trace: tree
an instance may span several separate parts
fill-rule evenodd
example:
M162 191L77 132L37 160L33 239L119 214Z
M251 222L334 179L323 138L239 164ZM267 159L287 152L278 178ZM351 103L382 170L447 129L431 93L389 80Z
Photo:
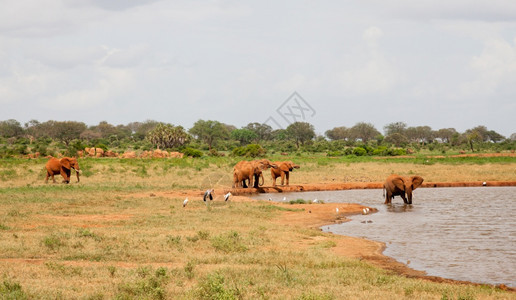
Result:
M426 142L432 142L434 138L434 134L430 126L418 126L416 127L410 127L405 130L405 131L407 138L413 142L419 143L422 144Z
M497 143L502 141L506 138L504 136L498 133L493 130L491 130L487 132L487 136L488 140L493 141L491 142Z
M316 136L315 131L313 125L310 124L306 122L295 122L291 124L286 128L286 129L288 137L295 140L297 148L299 148L300 143L304 145L305 142L312 139Z
M246 128L241 128L243 129L236 129L232 131L231 132L231 139L236 140L238 140L242 145L246 145L257 139L258 137L257 133L251 130Z
M362 142L366 143L381 133L370 123L360 122L359 122L350 129L350 134L352 138L362 140Z
M450 143L452 139L452 137L458 132L453 128L442 128L444 129L440 129L435 133L435 137L440 139L443 143Z
M245 128L250 130L256 133L257 137L257 140L270 140L272 136L272 127L266 124L260 123L249 123Z
M64 121L62 122L55 122L54 125L55 129L54 133L55 135L50 137L55 138L64 142L67 147L71 141L80 137L80 134L87 129L86 124L82 122L70 121Z
M147 133L146 139L158 148L172 148L182 146L189 141L189 135L187 134L182 126L176 126L169 124L159 123L155 128Z
M127 127L131 132L134 138L138 140L142 140L146 137L147 133L156 127L159 123L159 122L152 120L147 120L143 123L139 122L133 122L128 124Z
M405 131L407 127L407 124L403 122L394 122L384 126L384 132L386 137L395 133L399 133L400 134L405 135Z
M18 137L22 136L24 131L20 123L14 119L10 119L6 121L0 121L0 136L7 137Z
M394 133L385 137L384 142L390 143L395 145L395 146L399 147L403 146L408 143L408 141L407 137L399 133Z
M218 140L225 139L229 137L229 133L225 125L217 121L210 120L206 121L202 120L198 120L189 131L190 133L198 139L208 144L210 151L214 143Z
M342 127L336 127L330 130L326 130L325 134L329 139L334 140L346 140L350 138L350 129L344 126L340 126Z

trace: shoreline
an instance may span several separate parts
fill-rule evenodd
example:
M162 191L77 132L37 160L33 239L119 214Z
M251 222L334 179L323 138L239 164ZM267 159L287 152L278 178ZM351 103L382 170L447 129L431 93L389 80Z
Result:
M227 188L221 190L223 194L230 192L234 195L244 195L264 193L302 192L311 191L333 191L340 190L363 189L383 189L383 182L342 182L340 183L327 183L307 184L283 186L278 186L274 187L270 186L264 186L257 188ZM454 187L489 187L512 186L516 186L516 181L485 181L485 186L483 181L470 181L464 182L425 182L418 188L431 188Z
M329 232L324 232L325 237L334 241L337 245L331 250L338 255L364 260L374 265L390 272L411 278L417 278L441 283L462 284L481 286L492 286L507 291L516 292L516 287L510 287L503 284L498 285L458 280L436 276L430 276L424 271L415 270L391 257L383 254L387 243L336 234ZM302 226L322 230L323 226L350 221L345 216L361 214L363 209L367 207L360 204L336 203L314 204L291 204L274 202L274 204L291 208L298 209L298 211L284 211L277 222L282 225ZM315 191L329 191L359 189L382 189L384 182L355 182L353 183L330 183L253 188L247 189L224 189L223 193L230 192L234 195L238 195L251 200L248 196L252 194ZM516 186L516 181L489 181L484 185L482 181L474 182L433 182L425 183L419 188L454 187L483 187L506 186ZM369 207L373 214L377 210ZM339 208L339 214L335 213L335 208Z

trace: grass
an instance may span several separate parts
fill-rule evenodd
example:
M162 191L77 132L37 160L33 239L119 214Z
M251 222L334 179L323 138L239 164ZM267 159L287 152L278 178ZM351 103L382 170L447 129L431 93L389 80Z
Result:
M338 256L331 250L336 247L335 236L312 229L277 225L276 220L285 211L301 211L263 201L223 201L221 194L207 207L200 198L191 198L186 208L182 208L183 196L171 193L180 189L199 189L207 175L221 179L214 183L226 187L231 185L229 173L234 160L230 158L209 158L200 160L186 159L157 160L80 159L84 174L79 184L44 184L43 160L3 160L0 169L11 169L9 181L0 181L0 299L58 298L73 299L283 299L287 296L292 299L401 299L515 299L514 293L507 293L491 287L437 283L398 276L359 260ZM514 160L479 164L475 162L422 164L400 161L355 161L344 158L335 160L322 157L316 160L300 157L301 168L291 174L291 184L332 181L327 168L340 180L376 180L392 170L417 173L438 180L442 174L470 177L490 175L491 180L516 180ZM163 190L163 196L150 195Z

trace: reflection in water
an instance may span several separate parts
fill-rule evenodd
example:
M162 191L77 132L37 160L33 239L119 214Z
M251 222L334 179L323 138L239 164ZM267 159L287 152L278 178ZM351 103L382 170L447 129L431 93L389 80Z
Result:
M385 242L387 247L383 254L393 257L401 262L410 261L409 267L419 270L424 270L430 275L462 280L494 284L502 283L516 288L516 187L479 187L477 188L421 188L414 191L413 205L404 205L402 199L398 197L394 198L392 204L385 205L381 190L359 190L270 194L263 194L252 197L258 199L269 199L281 202L284 196L287 201L301 198L307 200L319 199L325 202L335 202L358 203L376 208L378 212L373 214L352 216L350 222L339 224L324 226L322 230L344 235L355 236Z

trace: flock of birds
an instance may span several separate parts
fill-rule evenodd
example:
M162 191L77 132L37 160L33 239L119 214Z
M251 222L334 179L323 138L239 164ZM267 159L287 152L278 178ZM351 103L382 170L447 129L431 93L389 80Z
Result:
M203 197L203 201L206 203L208 199L211 200L213 200L213 189L209 189L204 193ZM228 193L224 195L224 201L226 201L227 202L232 195L231 192L228 192ZM187 207L186 206L189 201L189 200L187 197L183 202L183 207Z

